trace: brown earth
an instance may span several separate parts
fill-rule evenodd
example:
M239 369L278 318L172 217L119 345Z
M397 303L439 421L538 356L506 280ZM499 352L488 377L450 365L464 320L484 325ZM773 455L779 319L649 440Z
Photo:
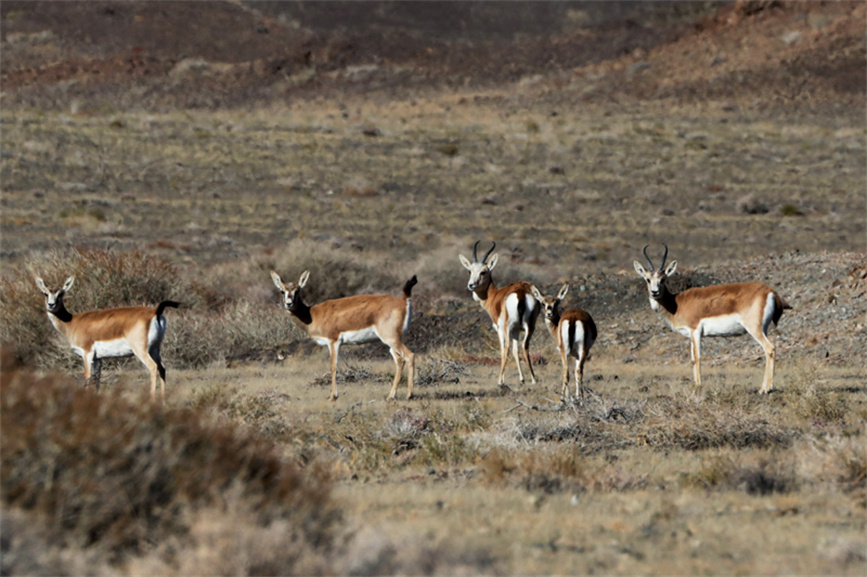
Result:
M865 6L862 2L614 3L457 3L319 2L276 3L270 2L8 2L1 7L3 44L2 79L4 104L63 109L123 110L246 107L301 98L361 94L403 98L433 90L477 90L527 81L539 90L521 100L573 105L588 103L623 105L658 101L668 106L719 101L719 105L779 113L808 112L861 117L865 102Z

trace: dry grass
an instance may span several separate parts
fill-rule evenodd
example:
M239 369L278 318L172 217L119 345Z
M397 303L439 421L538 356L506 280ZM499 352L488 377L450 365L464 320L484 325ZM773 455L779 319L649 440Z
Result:
M57 541L49 550L68 548L100 553L101 562L117 566L132 557L151 556L173 567L178 547L203 547L219 554L212 567L198 566L198 571L218 570L222 562L247 563L247 573L305 573L313 557L322 568L335 536L334 530L341 515L330 499L328 480L314 468L303 470L282 460L271 444L224 421L210 421L202 411L155 408L140 399L133 405L116 394L99 397L56 378L42 378L18 369L11 358L4 356L2 387L2 482L3 507L17 508L46 521L46 540ZM239 536L252 541L263 535L279 534L298 545L292 551L273 547L265 557L243 560L248 551L215 549L210 532L220 533L222 540ZM4 554L4 574L14 574L37 568L37 572L53 572L57 558L51 555L43 561L21 555L20 525L14 523L4 541L12 556ZM201 521L205 518L218 521L217 526Z

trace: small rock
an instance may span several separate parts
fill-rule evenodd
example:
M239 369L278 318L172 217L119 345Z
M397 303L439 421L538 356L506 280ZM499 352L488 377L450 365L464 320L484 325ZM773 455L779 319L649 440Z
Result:
M801 32L797 31L791 31L784 34L780 37L781 41L787 45L791 45L801 40L803 36Z
M759 200L751 193L740 198L736 203L736 207L737 211L747 214L767 214L769 210L768 206L763 202Z

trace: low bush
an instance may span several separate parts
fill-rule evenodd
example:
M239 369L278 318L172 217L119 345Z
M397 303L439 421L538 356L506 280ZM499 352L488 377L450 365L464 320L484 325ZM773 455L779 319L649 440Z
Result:
M14 359L5 356L0 391L2 406L2 500L4 508L14 507L46 519L53 519L57 538L72 548L101 550L110 564L116 565L128 558L149 553L159 543L195 541L191 523L205 511L240 516L235 529L227 518L224 531L262 531L279 523L283 543L292 547L275 547L271 554L279 561L279 568L266 559L255 560L270 573L293 573L311 569L294 565L312 555L323 558L333 543L341 514L330 500L330 482L316 469L301 469L284 461L271 441L221 419L206 418L203 413L190 409L166 410L147 403L130 403L111 393L98 396L55 378L41 378L16 369Z

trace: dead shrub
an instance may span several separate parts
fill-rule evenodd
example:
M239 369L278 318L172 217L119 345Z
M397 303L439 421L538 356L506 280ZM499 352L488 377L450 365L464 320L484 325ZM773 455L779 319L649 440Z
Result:
M712 398L688 397L662 398L648 404L645 410L648 418L643 424L643 435L649 444L657 448L679 448L692 451L726 447L741 449L751 447L756 448L777 447L784 448L790 446L797 435L796 431L742 406L721 402Z
M194 409L168 410L145 403L127 403L117 394L98 395L17 370L6 370L10 363L5 363L0 390L2 405L2 499L5 507L15 507L56 520L57 536L74 547L102 549L112 565L150 550L156 535L161 542L171 538L183 540L190 530L190 515L234 501L249 514L253 526L265 528L277 522L284 523L286 540L294 542L292 554L281 553L281 573L294 573L294 562L307 554L324 554L332 544L340 514L329 499L329 482L317 470L304 470L283 461L274 446L263 436L247 432L230 423L208 419Z
M766 495L774 493L787 493L797 489L799 482L795 470L794 458L777 453L746 456L727 450L703 455L701 466L694 472L687 474L685 478L686 484L708 489L725 490L740 490L752 495ZM753 460L753 463L743 462Z

